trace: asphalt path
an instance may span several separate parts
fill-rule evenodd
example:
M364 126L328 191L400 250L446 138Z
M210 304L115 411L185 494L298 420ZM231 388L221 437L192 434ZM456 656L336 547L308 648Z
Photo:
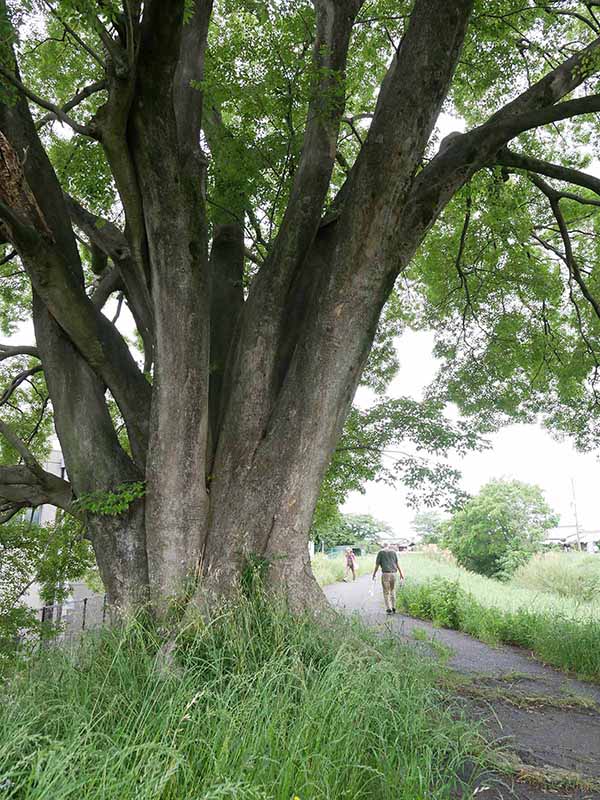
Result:
M443 657L449 668L465 678L470 688L461 699L468 714L478 721L490 741L501 741L522 763L548 777L548 785L543 787L492 775L483 777L475 796L481 800L540 800L545 797L560 800L600 800L600 791L578 788L568 790L549 785L567 773L581 776L581 784L588 780L600 782L600 687L574 678L541 663L524 650L507 646L491 646L461 632L437 628L430 623L401 614L386 615L380 582L367 575L347 583L341 582L325 587L324 591L331 605L342 613L359 616L363 622L377 630L397 636L399 640L417 648L426 656L434 658Z

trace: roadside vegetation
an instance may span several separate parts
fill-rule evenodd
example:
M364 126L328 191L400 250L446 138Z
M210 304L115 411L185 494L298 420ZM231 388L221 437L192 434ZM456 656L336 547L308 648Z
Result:
M332 557L322 554L316 554L311 562L312 570L319 585L324 586L344 579L345 571L345 559L343 555ZM368 554L362 556L357 559L357 575L369 574L374 568L375 554Z
M504 643L517 645L531 651L544 662L600 681L600 595L594 588L600 578L600 558L581 554L550 553L536 556L518 570L510 581L501 581L475 574L457 565L451 557L439 552L406 554L401 560L408 576L405 585L399 593L398 607L416 617L431 620L438 625L463 631L490 643Z
M310 800L314 798L377 798L381 800L443 799L455 796L461 778L485 758L482 741L440 688L440 669L408 648L370 634L364 628L337 619L318 626L312 618L296 619L259 599L238 601L206 625L196 621L179 634L171 663L161 659L161 637L139 624L86 637L77 652L55 647L19 666L7 679L2 692L11 699L0 707L0 786L6 799L101 800L118 797L122 800L178 800L184 796L202 800Z

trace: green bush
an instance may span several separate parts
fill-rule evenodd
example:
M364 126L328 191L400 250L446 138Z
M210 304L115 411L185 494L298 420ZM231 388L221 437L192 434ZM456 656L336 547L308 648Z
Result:
M89 635L72 655L55 647L13 674L2 692L11 700L0 705L0 781L6 798L22 800L165 800L230 798L234 800L320 800L325 797L337 800L444 800L456 796L458 779L468 761L479 758L480 741L436 686L439 674L433 664L393 641L380 638L350 623L291 618L286 611L254 598L226 608L208 625L197 620L178 636L171 665L160 654L164 642L156 633L134 623L123 630Z
M465 595L456 580L452 582L442 579L434 579L429 584L409 585L410 589L407 592L404 588L399 594L405 609L414 616L431 620L441 627L455 628L459 626L460 612L459 608Z
M462 566L477 573L506 580L540 548L546 530L558 523L558 518L546 503L539 487L515 481L493 480L488 483L441 527L443 544L450 550Z
M435 554L435 558L428 553L417 552L403 555L401 561L403 568L410 579L414 582L426 582L435 578L441 577L451 581L458 581L462 589L472 594L483 607L497 607L506 611L531 610L555 617L565 617L575 620L587 621L592 618L600 618L600 595L593 597L591 602L583 602L580 596L574 597L534 588L515 578L508 582L502 582L476 574L456 565L452 560L443 558L443 554ZM556 555L559 565L564 562L568 565L571 555L561 553Z

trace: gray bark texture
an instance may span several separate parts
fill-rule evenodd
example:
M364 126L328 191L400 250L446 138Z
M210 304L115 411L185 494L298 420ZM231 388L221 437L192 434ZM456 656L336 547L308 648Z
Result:
M75 497L145 480L145 496L116 518L88 514L88 529L111 603L126 610L149 598L161 609L172 596L208 608L234 592L250 559L266 563L268 587L285 595L295 610L322 603L310 567L306 542L318 492L369 354L382 308L396 280L449 200L477 170L498 162L528 168L506 145L516 134L567 116L598 109L598 98L560 102L584 80L581 65L599 46L597 41L563 63L479 127L445 142L436 156L423 168L425 149L448 93L468 27L474 0L416 0L402 40L385 76L366 140L330 210L324 215L344 107L344 80L353 27L363 0L315 0L313 61L317 78L307 113L302 149L282 222L246 294L243 289L245 254L243 220L218 221L209 232L204 192L207 157L202 149L203 114L201 85L212 1L196 0L192 18L184 23L184 1L127 4L130 21L114 34L105 33L105 100L89 125L77 127L104 147L126 218L123 230L94 216L63 192L44 150L8 43L0 45L16 101L0 105L0 237L15 247L31 280L38 357L44 370L70 483L51 481L29 461L0 473L0 496L8 507L50 501L69 510ZM145 347L145 370L138 367L121 335L101 310L109 295L121 291L134 316ZM94 296L87 296L75 232L87 242L98 281ZM107 407L107 392L114 398L127 430L129 449L121 445ZM205 130L209 144L220 115L212 109ZM537 162L542 173L553 177L552 166ZM0 20L8 19L4 0L0 0Z

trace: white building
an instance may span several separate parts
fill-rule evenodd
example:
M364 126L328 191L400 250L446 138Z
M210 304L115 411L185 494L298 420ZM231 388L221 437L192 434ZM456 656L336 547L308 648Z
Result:
M579 544L582 550L592 553L599 552L600 538L600 530L587 530L579 529L574 525L564 525L553 528L548 531L544 539L545 544L561 545L567 549L577 549Z

